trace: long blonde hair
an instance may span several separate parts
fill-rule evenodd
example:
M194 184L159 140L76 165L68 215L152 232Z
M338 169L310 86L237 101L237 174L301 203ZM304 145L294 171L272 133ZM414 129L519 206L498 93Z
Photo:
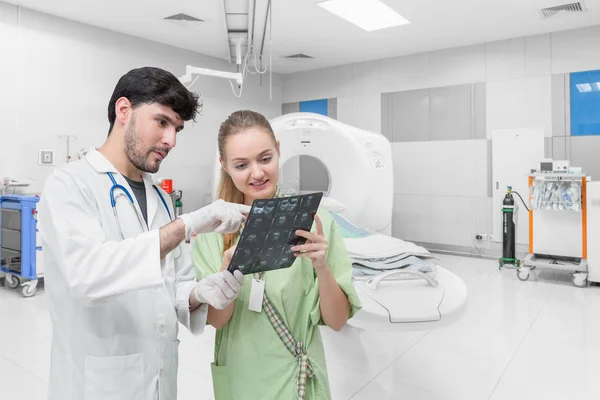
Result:
M220 157L225 163L225 146L227 138L250 128L260 128L272 138L274 144L277 143L274 133L270 124L266 118L261 114L257 112L249 110L240 110L234 112L221 124L218 136L218 148ZM230 175L222 168L217 197L225 201L240 204L244 204L244 195L235 185ZM233 246L240 233L223 234L223 251L224 252Z

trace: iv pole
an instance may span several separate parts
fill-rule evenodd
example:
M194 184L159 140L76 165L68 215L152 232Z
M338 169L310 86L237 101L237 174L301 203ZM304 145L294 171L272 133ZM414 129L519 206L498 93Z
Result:
M78 139L78 135L59 135L58 137L59 139L64 138L66 138L66 148L67 152L66 161L68 164L71 160L70 149L70 140L72 139L76 140Z

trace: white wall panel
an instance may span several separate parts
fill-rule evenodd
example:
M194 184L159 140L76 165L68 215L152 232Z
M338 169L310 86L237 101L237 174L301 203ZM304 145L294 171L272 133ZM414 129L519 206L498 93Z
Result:
M600 25L593 27L575 30L552 33L552 74L600 69Z
M431 242L449 245L457 245L461 246L470 245L472 241L471 234L472 207L471 202L471 198L459 196L431 196Z
M551 76L540 76L528 78L493 82L487 82L486 98L487 134L491 139L491 132L496 129L543 128L545 136L552 136L551 93Z
M480 82L485 81L485 45L477 45L473 46L438 51L430 53L429 70L429 87L434 87L455 85L465 83Z
M382 60L381 69L381 86L382 93L425 88L429 88L429 65L430 53L421 53L407 56L391 58Z
M447 195L468 197L475 196L487 197L487 140L456 140L454 141L436 141L430 142L430 194L435 195Z
M14 176L18 153L14 151L6 151L6 149L14 149L17 142L17 127L18 123L17 114L21 96L18 95L18 37L17 32L18 16L18 12L16 7L0 2L0 49L2 55L0 60L0 86L2 89L2 94L0 97L0 121L2 121L2 146L5 150L0 157L0 173L0 177L5 176Z
M373 94L371 95L345 97L341 97L337 98L337 119L342 122L352 126L374 132L381 133L381 94Z
M392 143L392 153L394 169L394 191L396 194L417 195L430 195L430 172L431 168L430 157L430 153L431 142L426 142L402 142Z
M488 81L501 80L506 79L519 78L525 76L525 38L519 38L489 43L486 46L486 77Z
M551 34L545 34L543 35L530 36L525 38L525 55L526 53L525 68L526 76L548 75L551 74L552 66Z
M336 67L316 70L284 75L283 82L284 87L283 89L284 97L283 102L287 103L294 102L312 100L338 97L338 83L340 78ZM351 81L351 76L346 76L345 79Z
M395 195L394 200L393 215L392 232L393 236L409 241L427 242L431 242L431 220L431 197L422 195Z
M353 64L353 77L352 75L353 90L352 95L356 96L360 96L376 94L381 94L381 60L376 60L367 62Z

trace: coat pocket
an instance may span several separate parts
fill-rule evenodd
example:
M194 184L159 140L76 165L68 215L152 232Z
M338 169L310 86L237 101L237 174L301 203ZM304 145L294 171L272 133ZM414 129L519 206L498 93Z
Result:
M87 356L85 362L85 400L144 400L144 358L142 353L129 355L106 357L101 357Z

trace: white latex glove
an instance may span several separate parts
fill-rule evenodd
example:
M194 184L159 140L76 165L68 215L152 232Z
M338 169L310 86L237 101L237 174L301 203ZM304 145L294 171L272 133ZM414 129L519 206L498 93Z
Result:
M186 230L186 238L190 237L194 234L199 234L214 231L218 233L229 233L236 232L245 220L244 214L248 214L251 210L251 206L226 202L220 199L196 211L179 216L184 222Z
M208 304L217 309L224 309L236 299L240 292L243 284L244 277L240 270L235 270L233 274L226 270L209 276L198 283L193 290L194 296L199 303Z

